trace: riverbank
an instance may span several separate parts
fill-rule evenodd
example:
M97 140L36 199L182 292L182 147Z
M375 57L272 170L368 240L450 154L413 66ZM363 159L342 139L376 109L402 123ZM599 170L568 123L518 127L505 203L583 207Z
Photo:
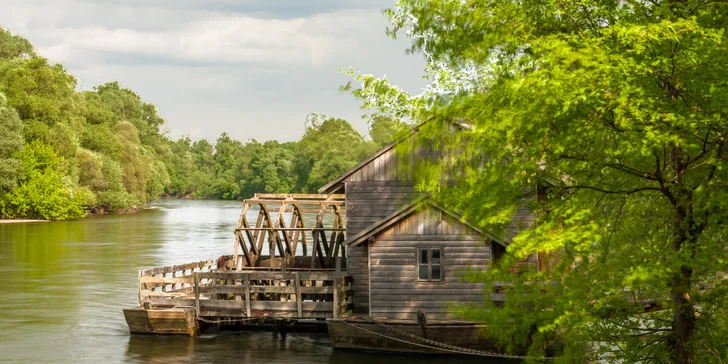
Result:
M101 209L95 208L91 210L84 216L79 219L90 216L105 215L121 215L134 214L143 211L156 210L159 208L155 206L133 206L131 207L112 211L108 211ZM34 219L0 219L0 224L26 223L47 222L53 221L54 220Z
M4 224L23 223L31 223L44 222L48 222L51 220L46 220L26 219L0 219L0 224Z

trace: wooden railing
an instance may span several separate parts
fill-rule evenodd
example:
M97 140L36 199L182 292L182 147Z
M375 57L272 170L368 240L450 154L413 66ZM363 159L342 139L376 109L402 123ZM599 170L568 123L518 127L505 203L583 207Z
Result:
M196 273L195 306L200 316L251 317L266 315L276 317L305 318L338 318L350 311L352 306L351 299L353 295L351 284L351 276L341 272L295 272L226 271L222 272Z
M213 271L218 268L220 261L215 259L180 265L176 265L153 268L139 271L138 290L138 298L140 306L145 302L154 305L158 305L167 306L165 300L181 298L194 298L194 274L196 273Z
M254 317L267 315L273 317L302 318L339 318L352 310L352 278L344 271L332 269L282 272L278 271L263 271L256 268L239 271L233 271L224 269L233 260L228 255L219 259L181 265L161 267L139 271L139 305L149 308L195 307L199 317Z

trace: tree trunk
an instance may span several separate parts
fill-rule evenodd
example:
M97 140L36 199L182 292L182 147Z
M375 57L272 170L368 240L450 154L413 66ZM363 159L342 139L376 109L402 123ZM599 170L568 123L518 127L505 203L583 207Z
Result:
M672 353L671 362L677 364L690 364L695 362L693 352L689 345L694 335L695 329L695 312L690 295L690 289L692 273L692 269L686 267L682 267L681 272L677 274L672 283L672 297L673 311L672 336L669 342L672 349Z
M683 262L679 270L673 277L671 284L671 295L673 312L672 333L668 342L671 348L671 362L675 364L691 364L695 362L694 354L690 345L695 332L695 321L696 317L691 295L693 268L689 262ZM684 256L686 251L691 259L694 255L697 241L697 233L692 208L692 192L685 187L683 151L679 147L672 146L671 155L675 184L673 194L676 212L672 222L673 240L673 249L677 255Z

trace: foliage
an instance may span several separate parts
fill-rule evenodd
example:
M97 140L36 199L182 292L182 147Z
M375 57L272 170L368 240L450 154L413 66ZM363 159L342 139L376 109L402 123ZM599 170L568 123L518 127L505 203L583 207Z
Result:
M96 212L126 210L142 203L148 204L162 196L194 198L237 199L250 197L257 192L293 192L312 191L351 167L380 145L386 144L399 124L383 119L372 124L372 141L365 140L347 121L316 114L310 117L302 141L283 143L234 140L225 132L212 143L204 139L193 141L188 136L173 141L161 130L165 122L154 105L146 102L138 94L114 81L80 92L76 92L76 79L61 66L37 55L28 41L3 30L0 34L0 152L0 198L3 202L2 217L34 216L55 219L64 219L82 215L77 209ZM56 158L50 167L24 169L16 154L25 145L35 146L22 152L27 163L39 156L53 152ZM41 183L49 184L41 189Z
M11 32L4 29L0 28L0 60L5 59L10 59L27 57L35 55L35 52L30 42L26 39L20 36L11 34Z
M6 106L4 95L0 93L0 196L5 192L13 189L17 187L17 183L21 169L20 161L15 158L15 154L23 147L22 123L14 109Z
M362 87L345 86L381 116L426 121L422 139L453 156L431 164L418 185L491 232L501 232L524 205L537 213L537 221L512 237L501 235L510 244L502 261L488 272L471 272L470 279L490 283L512 281L504 307L464 307L462 315L489 323L488 334L513 351L526 350L532 355L542 355L544 344L558 340L563 361L585 362L599 358L615 362L720 363L728 356L727 321L725 306L727 284L720 273L728 269L726 258L726 153L728 109L728 51L725 31L728 7L724 2L689 1L581 1L401 0L386 13L392 22L390 36L406 31L412 42L410 50L427 56L430 85L419 95L410 95L373 76L349 72ZM513 276L511 266L533 254L548 268ZM439 178L454 165L458 177L451 188ZM642 315L647 303L664 310ZM450 133L453 123L467 124L460 133Z
M36 140L26 146L23 150L18 153L18 159L22 162L23 174L19 187L4 195L0 205L3 214L10 217L25 216L54 220L72 219L85 215L84 202L87 197L83 191L77 189L68 181L60 167L63 160L54 150L51 146Z

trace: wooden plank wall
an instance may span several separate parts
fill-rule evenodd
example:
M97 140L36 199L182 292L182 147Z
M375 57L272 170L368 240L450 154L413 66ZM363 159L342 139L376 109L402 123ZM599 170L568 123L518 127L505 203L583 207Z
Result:
M344 181L345 185L347 216L346 222L347 236L351 237L405 205L409 203L418 195L414 187L414 183L398 177L399 169L401 164L394 150L390 149L361 168L350 176ZM369 283L368 260L368 247L366 243L349 249L347 253L349 265L347 271L353 276L354 298L354 312L364 314L369 314Z
M460 282L463 272L470 267L486 270L491 260L491 243L484 243L480 234L450 216L435 209L429 209L411 215L377 237L371 245L371 316L375 318L402 319L416 319L416 310L423 310L429 319L440 319L451 318L448 308L448 304L475 303L482 302L485 294L483 284ZM416 282L416 247L443 247L444 276L442 282Z
M410 202L417 195L413 184L404 182L376 180L372 181L358 181L346 182L347 208L347 218L346 222L347 236L352 237L365 228L378 221ZM348 264L347 271L353 276L354 298L354 312L368 315L369 296L368 247L366 243L355 247L350 247L347 252Z

